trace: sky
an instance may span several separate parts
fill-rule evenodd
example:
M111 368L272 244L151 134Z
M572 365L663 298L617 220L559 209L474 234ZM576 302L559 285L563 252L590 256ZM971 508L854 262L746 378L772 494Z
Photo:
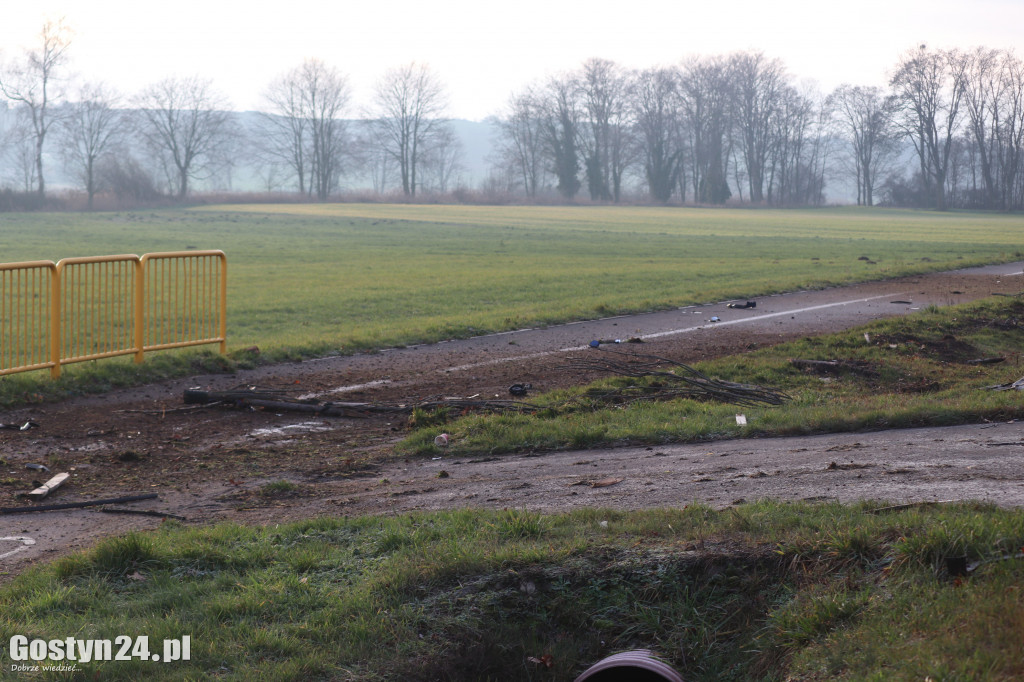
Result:
M352 90L352 116L363 114L372 104L374 85L387 70L415 62L426 63L448 89L450 117L478 120L501 112L511 94L545 78L578 68L589 57L609 59L631 69L677 64L687 57L755 50L782 61L798 84L816 84L825 94L841 83L884 86L900 55L915 46L1008 48L1024 58L1024 0L722 0L632 0L622 3L590 3L525 0L491 5L463 0L348 0L258 3L217 0L146 3L135 0L0 0L0 64L22 56L25 48L36 47L44 21L62 19L73 31L68 69L71 84L102 81L129 95L163 78L200 76L209 80L235 110L259 110L268 83L308 58L318 58L347 74Z

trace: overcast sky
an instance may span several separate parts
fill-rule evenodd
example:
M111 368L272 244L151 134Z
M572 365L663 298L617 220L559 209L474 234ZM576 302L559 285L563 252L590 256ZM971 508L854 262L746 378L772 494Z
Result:
M165 77L200 75L211 80L237 110L256 109L268 82L308 57L318 57L349 75L356 107L370 104L374 85L386 69L415 61L426 62L449 88L451 117L479 120L500 110L511 93L536 80L578 67L588 57L602 57L635 69L677 63L688 55L724 54L739 50L759 50L782 61L797 79L813 81L826 93L840 83L881 86L901 53L914 46L1011 48L1024 58L1024 0L859 0L841 3L816 0L637 0L595 3L519 0L501 5L465 0L344 0L265 3L185 0L157 3L122 0L43 0L33 3L4 0L0 26L0 60L18 57L24 47L38 45L38 32L46 19L63 17L74 32L70 67L82 80L106 82L129 94Z

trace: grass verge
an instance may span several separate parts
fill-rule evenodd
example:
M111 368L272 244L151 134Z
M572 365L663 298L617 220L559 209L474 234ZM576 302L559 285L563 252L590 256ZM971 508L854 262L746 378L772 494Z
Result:
M548 516L523 510L446 512L386 518L320 519L263 529L230 525L193 529L169 522L155 532L104 540L97 547L24 574L0 589L0 643L20 634L31 639L95 639L147 635L155 652L163 640L191 637L191 660L169 663L142 661L76 662L79 677L110 679L467 679L524 680L569 679L613 651L650 647L690 680L870 679L1012 679L1024 674L1018 642L1024 623L1024 561L1010 558L1024 543L1024 512L973 504L921 507L878 513L876 502L847 506L762 502L718 511L700 505L627 513L595 509ZM948 575L946 557L987 561L965 578ZM1 663L10 671L12 651L4 650Z
M262 360L243 351L222 355L209 350L185 349L154 354L143 363L137 364L127 358L113 358L64 366L60 379L52 380L48 370L0 376L0 408L10 408L60 400L81 395L103 393L114 389L142 385L191 375L230 372L254 366Z
M599 381L587 386L530 397L530 402L542 408L534 414L475 415L416 430L398 446L401 454L434 453L433 438L441 427L451 435L449 451L456 454L503 453L531 450L581 448L612 444L652 444L740 437L775 436L953 424L1024 418L1024 409L1019 392L982 390L987 386L1011 382L1024 375L1020 355L1024 342L1024 300L994 297L982 302L946 308L934 307L916 315L880 321L843 333L805 339L695 365L706 375L728 381L774 387L785 391L793 399L779 407L737 408L731 405L691 399L610 404L605 396L633 386L651 388L655 381L616 378ZM821 372L795 366L791 359L822 361L839 360L843 365ZM972 364L972 360L1005 357L1001 364ZM748 424L738 426L735 413L744 412Z

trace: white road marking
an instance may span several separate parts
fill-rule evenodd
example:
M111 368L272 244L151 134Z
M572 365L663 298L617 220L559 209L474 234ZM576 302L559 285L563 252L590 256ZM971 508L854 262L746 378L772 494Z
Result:
M716 322L704 325L649 334L640 336L641 339L656 338L690 332L709 327L720 327L757 321L783 316L809 312L834 307L841 306L897 296L904 292L897 292L864 298L818 305L800 308L733 320Z
M703 329L755 322L787 315L792 315L886 298L898 296L905 292L895 292L876 296L804 307L733 320L704 324L641 335L637 338L645 340L693 332ZM562 353L582 351L588 349L589 345L562 348L554 351L545 351L524 355L500 358L441 369L436 372L443 373L457 371L462 371L505 363L546 357Z

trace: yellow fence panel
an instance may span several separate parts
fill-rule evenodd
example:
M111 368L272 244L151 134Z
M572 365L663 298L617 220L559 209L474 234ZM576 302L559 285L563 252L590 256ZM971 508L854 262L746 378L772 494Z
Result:
M59 358L62 364L135 353L137 346L135 340L135 293L140 259L134 255L109 256L61 259L57 264L58 290L57 307L61 332Z
M226 352L226 257L221 251L196 251L147 254L140 259L144 276L144 293L139 296L143 312L142 348L146 351L219 342L221 353Z
M17 372L54 367L51 318L54 307L53 301L56 265L49 261L34 261L20 263L0 264L0 376Z
M0 375L50 367L53 377L59 377L62 364L130 354L142 363L145 351L215 343L226 353L226 289L227 261L223 251L214 250L109 256L61 259L57 264L47 261L0 264Z

